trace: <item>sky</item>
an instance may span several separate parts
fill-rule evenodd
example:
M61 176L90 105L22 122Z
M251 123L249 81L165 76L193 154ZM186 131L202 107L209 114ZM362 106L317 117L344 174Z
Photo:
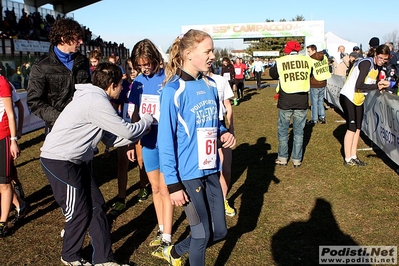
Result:
M100 35L103 40L120 43L124 43L126 48L132 49L135 43L145 38L149 39L166 51L176 37L182 33L182 26L197 25L239 23L264 23L268 18L277 22L282 19L289 21L298 15L302 15L306 21L315 20L324 20L325 33L330 31L342 38L355 43L363 45L363 49L368 48L368 42L371 37L378 36L383 44L395 30L399 31L399 24L397 17L389 14L389 7L370 0L356 1L339 0L327 1L304 0L298 1L281 1L255 0L238 2L231 0L226 1L204 0L199 1L167 0L140 1L134 0L103 0L72 12L74 19L90 29L94 35ZM241 39L214 40L215 48L243 49L247 47Z

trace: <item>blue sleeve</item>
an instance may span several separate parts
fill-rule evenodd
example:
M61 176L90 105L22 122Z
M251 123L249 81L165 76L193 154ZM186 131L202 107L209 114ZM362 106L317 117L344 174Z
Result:
M168 185L179 183L178 165L177 162L178 158L177 149L177 134L178 114L178 110L174 103L174 96L176 91L172 88L167 86L161 91L160 102L160 117L158 127L158 142L160 162L161 166L161 170L164 174L165 182Z
M138 105L139 103L139 92L138 87L140 83L139 82L135 80L131 86L130 94L129 97L128 102L131 103Z

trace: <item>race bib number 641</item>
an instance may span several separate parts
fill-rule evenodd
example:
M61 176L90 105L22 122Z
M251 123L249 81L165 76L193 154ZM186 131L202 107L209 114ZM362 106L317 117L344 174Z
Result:
M198 161L199 169L211 169L216 168L217 150L217 128L211 128L198 128L197 131L198 156Z
M155 121L159 121L160 108L159 105L159 95L142 94L141 101L139 112L140 116L144 115L145 114L150 114L157 120ZM152 124L157 124L157 122L156 122Z

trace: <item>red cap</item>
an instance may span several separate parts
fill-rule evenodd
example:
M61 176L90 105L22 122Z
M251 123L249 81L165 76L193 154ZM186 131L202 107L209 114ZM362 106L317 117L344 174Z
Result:
M284 49L284 53L289 54L293 51L299 52L301 48L301 46L298 42L291 40L293 41L288 41L286 44L286 45Z

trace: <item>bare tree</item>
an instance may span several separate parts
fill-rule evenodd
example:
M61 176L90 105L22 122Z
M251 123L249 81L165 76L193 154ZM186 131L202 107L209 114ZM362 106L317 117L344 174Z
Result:
M383 41L384 43L388 42L392 42L394 46L394 48L399 49L399 40L398 29L397 31L396 29L391 32L383 36Z

